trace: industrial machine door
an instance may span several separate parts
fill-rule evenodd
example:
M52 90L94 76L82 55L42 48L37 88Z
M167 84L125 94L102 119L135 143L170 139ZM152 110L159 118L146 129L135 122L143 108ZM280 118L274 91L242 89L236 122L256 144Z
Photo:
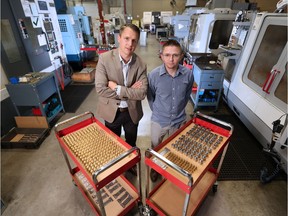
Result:
M22 39L29 61L33 71L37 72L42 70L52 65L51 63L48 51L49 51L47 35L43 31L41 27L37 27L37 22L41 22L36 19L33 24L31 21L31 18L26 16L24 13L25 1L15 0L4 0L9 2L9 4L12 10L13 15L19 32L18 33ZM40 41L42 41L41 45L39 41ZM40 38L44 38L42 39L40 40Z
M285 113L287 110L287 16L267 16L264 20L255 43L244 74L243 81L254 90L261 95L272 104Z
M1 63L6 74L7 78L14 77L22 76L32 70L29 63L27 56L16 25L14 19L8 0L3 0L1 3Z

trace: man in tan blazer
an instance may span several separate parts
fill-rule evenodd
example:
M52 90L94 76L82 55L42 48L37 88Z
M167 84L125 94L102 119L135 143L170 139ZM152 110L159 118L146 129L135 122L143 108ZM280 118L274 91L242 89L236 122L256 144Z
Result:
M122 26L118 37L119 48L107 52L100 55L96 69L95 82L96 90L99 96L96 114L105 120L105 126L119 136L121 136L121 128L124 128L126 142L132 146L136 146L138 124L143 115L141 100L143 100L146 96L148 83L147 78L147 67L140 57L134 53L140 36L140 31L138 27L132 24L127 24Z

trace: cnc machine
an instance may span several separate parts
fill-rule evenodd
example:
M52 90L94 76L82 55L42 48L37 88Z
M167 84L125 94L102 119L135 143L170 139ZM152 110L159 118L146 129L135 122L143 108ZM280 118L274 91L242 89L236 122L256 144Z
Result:
M231 82L227 90L224 94L229 106L249 129L263 146L267 148L267 143L271 143L272 137L275 145L270 150L279 155L280 164L287 174L287 14L269 13L263 13L257 14L246 43L243 49L242 54L237 67L232 75ZM273 124L277 119L279 124L283 126L279 132L277 139L273 138L274 131Z
M3 25L2 31L6 33L2 35L1 42L3 49L2 55L7 56L7 60L3 58L3 66L7 74L7 77L15 76L19 77L31 71L40 72L53 72L59 75L62 68L66 61L66 54L63 48L63 41L58 22L56 12L55 5L53 0L48 0L44 1L40 0L24 1L5 0L5 6L7 6L7 11L3 11L3 17L9 16L11 18L2 20L4 24L7 20L7 25ZM14 52L16 52L24 47L25 52L25 56L19 56L19 59L14 59L12 62L10 57L14 55L10 55L9 44L11 42L16 44L17 47L14 48ZM28 63L31 68L29 71L23 70L15 70L16 65L15 63L26 58L24 57L27 56ZM69 83L69 74L64 79L58 80L67 84ZM12 38L18 38L20 34L20 39L13 42ZM20 65L16 67L23 68Z

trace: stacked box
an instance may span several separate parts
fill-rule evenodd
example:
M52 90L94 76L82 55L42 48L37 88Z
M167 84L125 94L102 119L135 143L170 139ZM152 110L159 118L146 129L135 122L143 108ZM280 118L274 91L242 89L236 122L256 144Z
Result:
M95 77L95 68L87 67L83 69L80 72L74 73L73 72L72 79L75 83L76 82L82 82L89 83L94 81Z

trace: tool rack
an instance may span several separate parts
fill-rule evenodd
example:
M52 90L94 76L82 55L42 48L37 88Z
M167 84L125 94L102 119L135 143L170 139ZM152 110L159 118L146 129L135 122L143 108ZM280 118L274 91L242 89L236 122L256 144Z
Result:
M141 189L140 164L139 162L141 158L140 151L137 147L132 147L108 129L100 122L95 118L93 113L88 112L79 115L66 120L55 125L55 133L57 138L71 175L74 182L78 187L82 194L96 214L104 216L107 215L124 215L132 209L137 204L141 204ZM138 167L137 171L138 191L129 180L124 177L123 173L135 165ZM93 141L89 144L85 141L90 135ZM108 149L104 146L111 146L117 150ZM119 150L118 154L113 158L114 151ZM89 166L89 164L97 164L98 168ZM95 129L98 134L98 139L95 139ZM89 154L80 153L86 149ZM88 148L92 145L91 149ZM107 162L104 160L110 160Z
M148 149L145 153L145 163L147 167L146 205L151 208L160 215L193 215L196 211L212 187L216 190L216 182L228 147L229 141L233 131L233 125L220 121L216 119L197 112L191 120L170 137L154 149ZM189 132L198 130L193 128L200 128L207 131L211 136L218 137L213 144L212 138L207 143L211 142L212 147L211 151L207 149L208 153L205 159L198 159L205 156L198 156L206 154L204 151L200 153L199 149L190 150L189 148L194 145L202 146L206 145L205 140L209 136L204 136L202 142L200 137L194 137L198 134L192 134ZM149 174L152 168L162 176L162 180L156 184L154 188L150 191L149 187L150 181ZM219 158L219 163L214 163L217 158ZM181 144L179 146L177 142Z

